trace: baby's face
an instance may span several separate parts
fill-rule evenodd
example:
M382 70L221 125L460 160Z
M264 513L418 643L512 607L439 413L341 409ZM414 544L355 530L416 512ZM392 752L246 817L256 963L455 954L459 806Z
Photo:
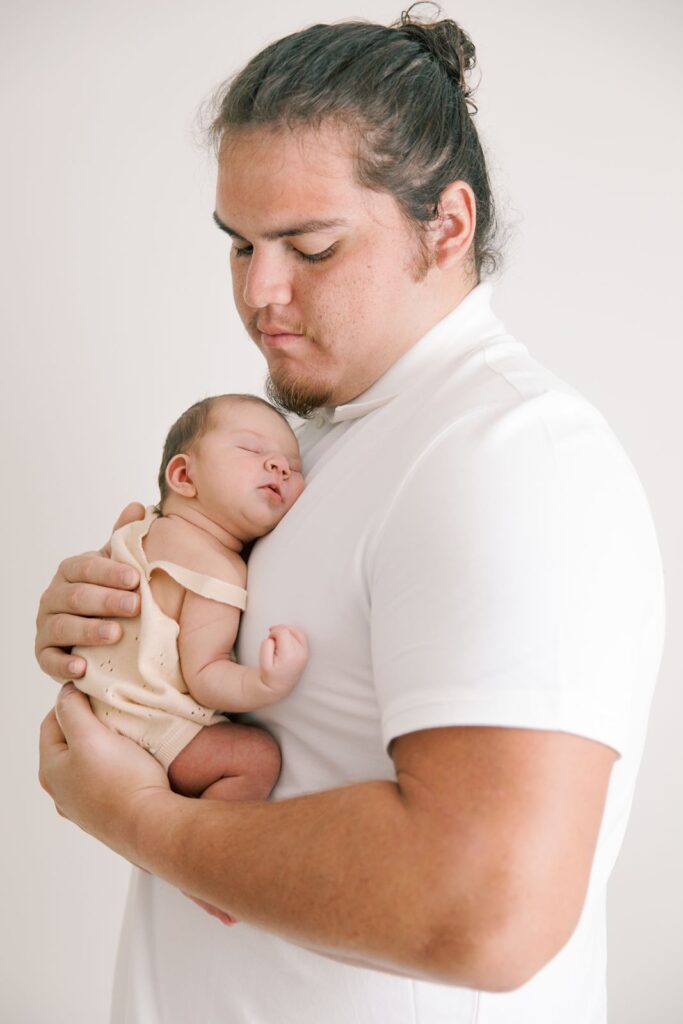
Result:
M205 513L220 525L237 533L245 541L264 535L275 527L303 491L304 483L298 443L292 430L279 414L255 402L221 402L211 410L211 425L198 444L191 459L198 499Z

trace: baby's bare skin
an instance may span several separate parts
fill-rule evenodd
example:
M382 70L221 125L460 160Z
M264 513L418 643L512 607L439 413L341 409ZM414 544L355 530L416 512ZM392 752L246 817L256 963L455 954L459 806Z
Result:
M238 665L232 657L241 615L238 608L211 600L188 590L161 570L155 568L150 581L153 597L162 610L179 623L178 647L182 674L191 695L204 707L237 712L256 710L284 697L297 682L307 659L307 645L303 633L294 627L276 624L270 628L269 635L262 643L258 668ZM221 545L192 508L186 509L177 499L167 503L174 510L153 522L143 543L148 562L172 561L196 572L214 577L241 588L246 586L247 566L238 553Z
M163 571L155 569L149 581L152 596L163 612L180 624L178 642L181 670L191 696L205 706L228 711L252 710L282 695L294 686L305 663L305 640L300 631L276 626L262 647L266 660L274 647L272 662L279 665L279 679L285 679L286 685L279 691L268 686L268 670L261 672L236 664L231 656L241 616L239 610L192 593ZM169 781L173 789L185 796L232 800L267 799L280 773L280 754L276 742L264 730L227 721L203 728L176 757L169 767ZM247 574L246 564L236 552L217 549L212 536L199 526L179 515L155 519L142 543L148 562L171 561L244 588ZM285 644L296 641L299 650L292 656ZM252 689L245 694L244 680L252 684Z

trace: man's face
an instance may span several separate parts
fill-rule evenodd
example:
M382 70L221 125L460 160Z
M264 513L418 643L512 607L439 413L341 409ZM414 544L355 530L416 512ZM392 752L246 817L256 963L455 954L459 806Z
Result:
M270 394L286 408L304 415L317 406L345 403L368 389L430 326L428 272L419 272L421 254L414 228L407 222L393 196L372 191L356 183L351 148L345 133L329 128L313 131L246 129L224 140L220 155L215 219L232 237L230 260L235 304L249 334L267 359Z

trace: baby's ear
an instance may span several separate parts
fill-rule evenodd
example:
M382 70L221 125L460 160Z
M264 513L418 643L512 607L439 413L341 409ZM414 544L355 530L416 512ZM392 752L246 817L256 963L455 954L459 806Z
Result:
M174 456L169 462L166 468L165 476L168 487L174 492L186 498L194 498L197 494L197 490L193 482L190 474L189 459L187 455L182 453Z

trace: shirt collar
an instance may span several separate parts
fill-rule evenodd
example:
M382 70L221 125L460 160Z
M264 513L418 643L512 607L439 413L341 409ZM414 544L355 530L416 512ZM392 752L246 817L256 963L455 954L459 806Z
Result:
M366 414L388 403L409 385L421 370L431 365L443 354L452 358L474 347L493 332L502 329L502 325L491 309L492 284L483 282L470 291L460 303L410 348L369 388L350 402L337 406L328 406L317 410L317 414L327 423L334 424L360 418Z

